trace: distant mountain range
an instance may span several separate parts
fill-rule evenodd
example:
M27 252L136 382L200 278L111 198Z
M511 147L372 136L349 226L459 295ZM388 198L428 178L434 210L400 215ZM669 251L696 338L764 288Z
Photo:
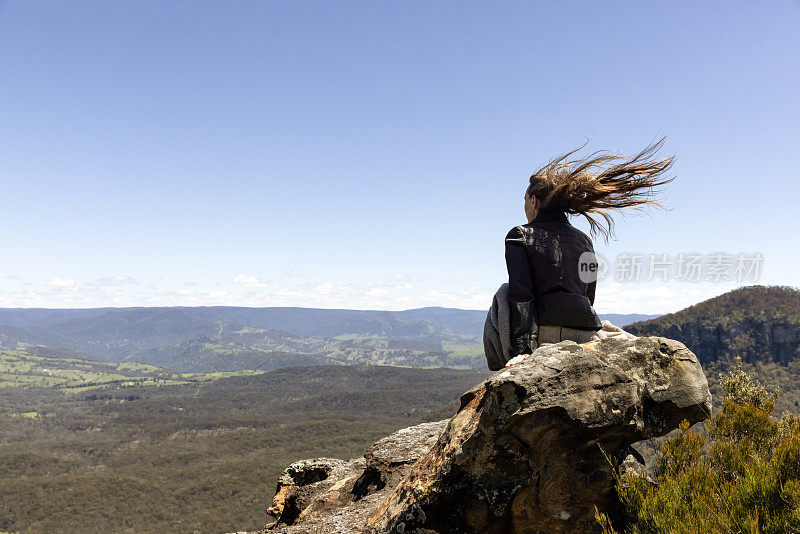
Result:
M282 307L260 308L229 307L144 307L138 308L50 309L0 309L0 348L47 350L49 355L82 356L110 362L133 361L148 363L183 372L265 370L294 365L369 363L403 365L419 367L480 367L484 366L481 340L486 311L432 307L397 311L349 310ZM656 316L635 314L610 314L603 317L621 326Z

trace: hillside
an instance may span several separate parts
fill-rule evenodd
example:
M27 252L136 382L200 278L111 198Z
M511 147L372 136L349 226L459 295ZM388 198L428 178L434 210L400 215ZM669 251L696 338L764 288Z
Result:
M356 365L290 368L249 376L228 377L211 382L155 387L104 388L68 395L56 388L0 388L0 531L28 533L53 532L89 534L111 532L231 532L243 529L256 530L266 522L265 505L271 500L276 479L284 467L299 457L351 457L382 436L406 426L447 417L455 411L458 396L489 373L443 369L428 370Z
M668 314L651 320L630 325L627 330L638 335L660 335L681 341L695 353L704 364L739 356L747 363L774 362L785 364L800 358L800 291L794 288L779 286L750 286L740 288L697 304L675 313Z
M364 447L395 429L452 415L459 395L489 374L484 370L418 369L356 364L401 362L408 367L452 365L472 361L482 369L485 365L478 341L455 331L466 328L469 317L450 310L366 313L355 325L325 323L333 337L317 337L219 319L204 308L118 311L55 310L23 313L4 333L30 336L53 322L58 328L41 330L50 340L83 339L83 348L127 346L124 362L107 362L76 357L79 353L44 347L0 351L0 378L6 387L0 388L0 519L0 532L106 532L122 526L136 532L161 532L178 527L183 531L222 532L256 528L265 522L264 510L280 471L297 458L326 456L345 458L360 456ZM743 288L674 314L628 327L691 330L692 321L740 331L737 321L758 316L775 324L791 315L798 291L783 288ZM800 410L800 358L785 365L756 358L745 366L770 387L782 387L779 410ZM725 358L703 364L716 402L721 398L717 376L725 367ZM273 371L241 376L199 372L208 369L260 369L272 365ZM652 333L677 338L663 329ZM109 332L96 331L98 320ZM198 330L199 335L172 342ZM146 328L156 329L148 341ZM148 346L153 339L164 345Z

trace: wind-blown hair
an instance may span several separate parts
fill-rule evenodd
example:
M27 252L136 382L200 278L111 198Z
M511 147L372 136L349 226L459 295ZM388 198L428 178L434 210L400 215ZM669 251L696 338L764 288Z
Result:
M652 198L659 192L658 188L672 181L674 177L664 176L674 163L674 156L656 160L657 153L661 149L666 137L648 146L634 157L628 157L607 151L597 151L583 158L569 159L577 152L583 149L584 145L553 159L531 175L526 196L534 195L541 201L541 210L558 210L574 215L583 215L588 220L593 237L600 233L606 240L614 234L614 222L609 211L630 207L641 209L650 206L665 208L662 204ZM599 215L604 221L599 221L591 215Z

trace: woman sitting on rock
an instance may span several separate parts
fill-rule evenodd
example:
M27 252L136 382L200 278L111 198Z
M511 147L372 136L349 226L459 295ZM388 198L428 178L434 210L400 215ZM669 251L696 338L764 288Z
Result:
M553 159L533 174L524 195L524 209L528 223L512 229L505 238L505 256L509 278L508 297L510 311L511 359L507 365L517 363L541 344L570 340L580 343L591 341L602 324L593 308L597 275L597 266L591 238L570 224L567 215L582 215L588 220L592 235L601 234L606 240L613 235L613 221L610 211L630 207L641 208L649 205L662 206L652 198L657 188L673 179L664 177L674 158L654 159L663 144L663 138L631 158L605 152L597 152L583 159L570 159L580 148ZM597 221L593 215L602 217L603 223Z

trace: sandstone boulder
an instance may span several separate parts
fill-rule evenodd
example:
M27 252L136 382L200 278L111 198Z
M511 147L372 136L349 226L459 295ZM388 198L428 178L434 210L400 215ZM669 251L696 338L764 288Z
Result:
M465 534L581 532L595 531L594 506L613 516L618 509L612 473L615 468L642 470L641 459L629 445L638 441L670 432L685 418L694 423L710 416L711 396L698 359L681 343L660 337L629 339L610 338L581 345L568 341L540 346L526 361L497 373L462 396L460 409L451 420L402 430L375 444L363 459L347 462L324 460L327 477L318 481L313 461L302 465L308 476L289 473L298 463L286 470L271 510L278 518L272 532Z
M277 520L263 532L292 534L309 533L332 534L360 532L365 526L366 521L377 505L399 482L410 470L411 466L432 447L449 421L425 423L400 430L380 440L370 447L363 458L347 461L325 458L299 461L288 467L279 478L276 494L267 513Z

